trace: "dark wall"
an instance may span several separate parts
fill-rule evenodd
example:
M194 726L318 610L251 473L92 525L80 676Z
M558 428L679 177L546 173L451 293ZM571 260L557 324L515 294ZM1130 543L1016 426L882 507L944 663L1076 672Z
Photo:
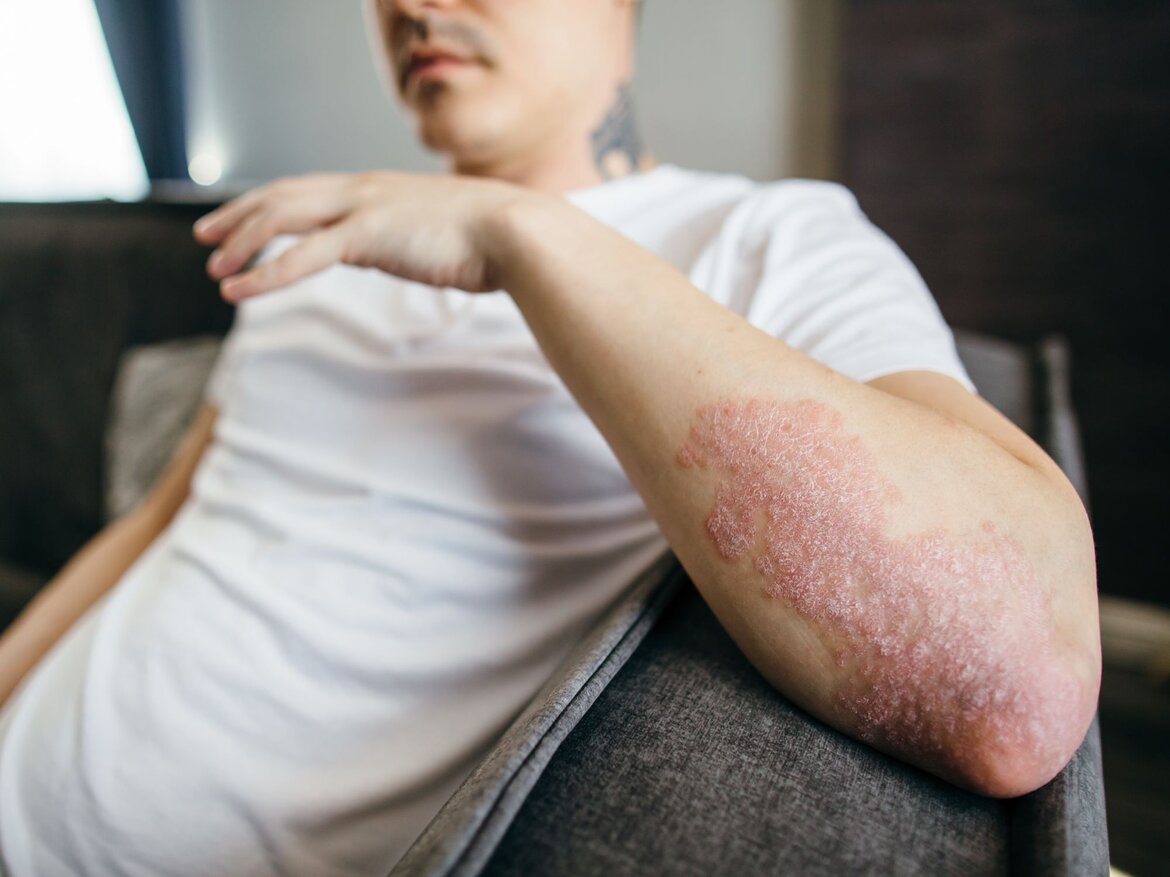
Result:
M1015 0L850 0L846 18L842 175L870 216L899 242L920 268L950 323L1028 342L1053 329L1066 334L1072 345L1074 398L1083 427L1102 591L1170 604L1164 549L1170 517L1170 345L1167 323L1170 173L1170 3L1105 0L1034 2Z

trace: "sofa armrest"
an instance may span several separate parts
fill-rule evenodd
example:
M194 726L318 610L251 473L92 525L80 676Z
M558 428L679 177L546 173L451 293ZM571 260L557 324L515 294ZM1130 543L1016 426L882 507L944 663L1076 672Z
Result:
M585 712L565 710L553 739L524 740L522 728L506 745L542 751L538 762L491 774L483 766L501 763L494 751L425 832L394 873L440 875L588 874L927 873L1106 874L1109 868L1099 739L1096 721L1070 765L1046 787L1009 803L972 794L873 750L823 724L790 703L758 674L719 625L684 574L681 586L641 596L668 595L669 603L649 633ZM1083 472L1067 388L1067 350L1056 341L1032 348L961 332L958 348L981 394L1040 442L1082 490ZM597 644L618 640L629 618L609 618L612 628ZM483 794L487 775L495 792Z

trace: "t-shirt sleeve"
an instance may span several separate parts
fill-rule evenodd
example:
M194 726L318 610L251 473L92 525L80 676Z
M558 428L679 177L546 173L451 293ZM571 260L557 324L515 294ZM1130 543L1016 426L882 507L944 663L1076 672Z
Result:
M958 356L953 335L919 272L896 244L864 215L851 191L837 184L814 181L784 181L761 186L752 209L745 259L754 266L757 282L745 313L748 321L842 374L862 382L901 371L924 370L947 374L971 390L975 389Z

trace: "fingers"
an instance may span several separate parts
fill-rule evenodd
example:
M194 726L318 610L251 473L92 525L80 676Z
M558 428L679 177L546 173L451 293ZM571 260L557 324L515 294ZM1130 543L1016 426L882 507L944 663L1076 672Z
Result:
M346 249L346 243L350 230L346 223L340 223L306 237L273 260L244 273L226 278L221 284L221 292L224 298L233 302L285 286L318 272L342 260Z
M222 205L199 219L193 226L194 235L199 242L209 245L219 244L238 224L268 193L268 185L250 191Z
M256 208L251 214L244 218L219 247L211 255L207 263L207 271L213 279L221 279L238 271L278 233L282 230L280 221L268 211Z
M315 175L306 177L279 180L246 193L204 216L194 226L195 237L204 244L219 244L208 260L207 271L215 279L221 279L241 269L277 234L306 232L335 221L347 212L351 199L347 188L352 182L344 175Z

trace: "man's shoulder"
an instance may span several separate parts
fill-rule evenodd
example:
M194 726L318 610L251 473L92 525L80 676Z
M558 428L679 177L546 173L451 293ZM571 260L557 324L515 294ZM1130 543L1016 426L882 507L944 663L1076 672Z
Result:
M778 203L819 201L854 209L858 203L855 194L844 184L836 181L799 177L782 177L761 179L740 173L710 170L674 165L668 165L663 168L677 179L681 189L704 189L721 190L736 194L743 200Z
M684 168L676 168L678 200L696 203L707 202L720 216L719 227L723 235L731 235L746 242L755 241L762 243L775 234L786 235L787 231L815 228L833 235L855 236L858 232L867 233L870 225L862 211L856 196L846 185L833 181L794 177L759 180L740 174Z

